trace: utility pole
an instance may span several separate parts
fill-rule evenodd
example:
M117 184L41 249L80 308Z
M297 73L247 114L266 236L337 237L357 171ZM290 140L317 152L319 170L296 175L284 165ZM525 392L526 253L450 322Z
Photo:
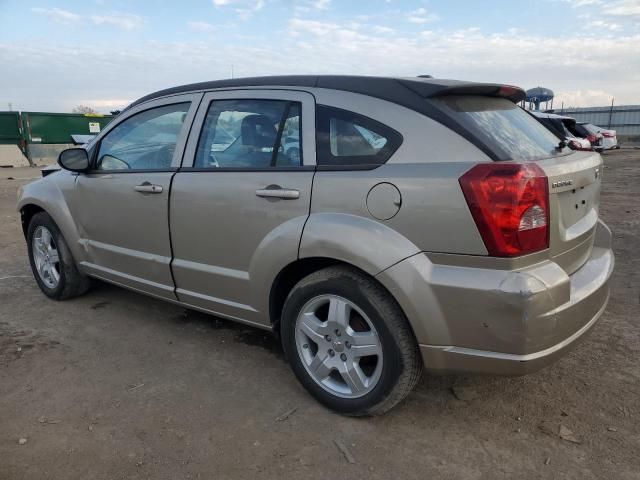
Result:
M612 117L614 103L614 99L612 96L610 111L608 127L608 129L611 129Z
M235 65L231 64L231 77L233 80L234 76L234 66Z
M8 104L8 109L11 113L12 109L12 104L10 101Z

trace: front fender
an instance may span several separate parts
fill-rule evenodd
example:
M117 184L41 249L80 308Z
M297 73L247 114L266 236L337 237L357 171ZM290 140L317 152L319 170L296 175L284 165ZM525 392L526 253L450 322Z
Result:
M80 238L79 232L70 210L68 201L72 194L75 186L75 176L64 172L59 172L25 185L20 192L17 204L17 209L20 213L26 207L33 205L39 207L50 215L62 233L71 252L76 262L84 261L85 253L79 242Z
M310 215L303 232L299 254L299 258L320 257L336 259L355 266L373 276L402 260L420 252L419 248L406 238L396 231L377 221L356 215L333 213L316 213Z

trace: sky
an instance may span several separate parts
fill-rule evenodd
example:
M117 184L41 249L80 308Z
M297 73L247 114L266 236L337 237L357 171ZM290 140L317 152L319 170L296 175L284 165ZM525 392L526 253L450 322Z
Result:
M49 111L70 112L76 105L87 105L105 114L153 91L181 84L222 78L282 74L349 74L411 76L426 74L436 77L510 84L526 88L541 86L555 90L554 106L598 106L611 104L640 104L640 0L496 0L474 1L446 0L75 0L0 0L0 110Z

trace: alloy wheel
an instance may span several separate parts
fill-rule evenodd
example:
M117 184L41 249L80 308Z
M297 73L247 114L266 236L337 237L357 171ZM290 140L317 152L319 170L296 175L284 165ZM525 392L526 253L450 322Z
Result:
M303 306L296 322L295 338L297 350L305 368L313 380L326 391L341 398L357 398L365 395L374 389L380 379L383 361L382 346L377 332L369 317L354 303L342 297L334 295L323 295L312 298Z
M51 289L55 289L59 283L61 270L59 254L57 246L49 229L43 226L38 226L34 232L32 242L33 258L36 269L41 280L45 286Z

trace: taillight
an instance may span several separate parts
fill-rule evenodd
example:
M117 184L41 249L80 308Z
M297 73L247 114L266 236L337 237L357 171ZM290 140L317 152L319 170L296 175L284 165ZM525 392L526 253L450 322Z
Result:
M463 193L490 256L509 257L518 256L548 248L549 242L549 199L547 178L541 168L535 164L500 163L477 164L464 174L459 180Z
M596 136L592 134L590 134L586 137L589 142L593 144L596 143Z

